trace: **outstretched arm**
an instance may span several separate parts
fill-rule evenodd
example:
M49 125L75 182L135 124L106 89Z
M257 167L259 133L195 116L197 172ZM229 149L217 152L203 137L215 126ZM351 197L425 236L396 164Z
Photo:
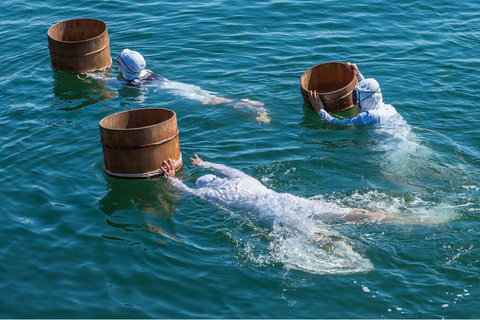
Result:
M371 125L379 122L378 116L370 111L362 112L356 116L352 118L341 120L334 117L329 114L329 113L322 109L319 114L322 118L332 124L337 125L341 125L345 126L352 125Z
M343 120L340 120L332 116L326 111L324 110L324 106L321 98L317 95L316 91L309 91L309 100L313 107L322 118L330 123L337 125L364 125L373 124L378 122L375 115L368 111L367 112L363 112L352 118L347 119Z
M204 161L195 154L195 158L190 158L192 165L197 166L204 168L210 168L214 169L231 178L243 177L248 176L248 175L239 170L220 164Z
M198 191L189 187L181 180L175 177L175 162L171 159L167 159L169 160L164 161L162 167L160 168L164 171L164 176L166 177L170 184L180 191L198 196Z

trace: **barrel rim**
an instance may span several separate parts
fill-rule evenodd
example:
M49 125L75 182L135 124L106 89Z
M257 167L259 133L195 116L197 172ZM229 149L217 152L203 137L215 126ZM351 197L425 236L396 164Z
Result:
M137 131L139 130L151 128L160 125L169 121L172 121L172 119L176 118L176 113L172 110L165 108L141 108L137 109L134 109L118 112L110 115L101 119L99 123L99 127L104 130L111 131L119 132L124 131ZM167 111L172 113L172 117L164 121L153 124L152 125L133 128L122 128L124 129L110 128L106 127L101 123L105 120L111 117L117 116L117 115L125 113L140 112L146 110L158 110L156 111L162 110Z
M94 40L104 36L108 31L108 29L107 24L103 21L98 19L90 18L71 18L73 19L69 19L61 21L51 26L47 31L47 35L50 40L55 41L59 43L71 44L76 43L82 43ZM101 33L97 36L89 38L84 40L72 41L65 41L53 38L50 34L50 31L56 26L70 21L74 21L77 20L86 20L97 21L103 24L105 28L104 29L102 33Z
M346 66L346 63L341 62L337 61L328 61L330 62L326 62L320 63L309 68L304 72L300 78L300 85L301 89L307 92L308 92L308 89L303 87L302 82L303 77L307 74L307 72L321 65L328 64L333 64L331 63L337 64L341 64ZM334 94L346 89L347 88L352 85L353 81L354 83L356 79L355 74L352 69L353 76L352 79L348 84L341 88L334 91L330 91L326 93L322 93L325 94Z

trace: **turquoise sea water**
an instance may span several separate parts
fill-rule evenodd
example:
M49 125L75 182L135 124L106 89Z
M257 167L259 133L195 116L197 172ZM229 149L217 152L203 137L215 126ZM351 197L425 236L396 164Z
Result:
M480 294L480 210L479 85L480 5L477 1L362 1L350 4L338 1L108 1L13 1L0 4L0 33L2 41L0 79L0 162L2 210L0 229L0 317L7 318L469 318L479 316ZM300 209L291 213L276 207L279 219L265 223L256 212L238 212L174 191L164 179L120 180L104 175L98 121L114 112L147 107L167 108L177 112L181 149L186 165L178 174L190 184L205 171L192 167L186 160L196 152L204 159L241 169L277 191L347 207L386 211L410 223L324 225ZM46 32L56 22L77 17L93 17L108 23L113 58L125 47L141 52L147 60L147 67L173 81L195 85L233 100L249 99L263 102L271 122L260 122L256 109L204 105L158 87L138 88L112 86L73 75L57 74L51 71ZM328 124L302 105L298 79L308 67L324 61L355 61L366 77L374 77L380 83L385 101L395 106L406 122L383 132L366 128L339 128ZM339 246L340 256L322 249L322 243L311 231L319 226L327 240Z

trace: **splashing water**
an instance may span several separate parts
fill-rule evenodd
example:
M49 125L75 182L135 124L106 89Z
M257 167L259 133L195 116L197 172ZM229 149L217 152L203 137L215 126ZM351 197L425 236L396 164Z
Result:
M317 220L306 218L294 228L278 220L274 225L273 230L270 234L272 240L270 241L269 248L273 259L282 263L286 269L295 269L318 274L345 274L363 272L367 272L373 268L372 263L366 258L355 252L349 240L345 237Z
M368 132L376 141L373 147L373 151L378 151L380 155L379 163L383 176L389 181L401 187L412 187L418 191L432 192L425 186L440 188L448 188L454 185L459 185L467 183L466 178L468 176L465 169L461 163L453 156L449 158L441 158L429 148L422 144L422 140L412 131L412 127L399 115L392 120L385 124L372 129ZM440 135L440 139L447 140L450 144L450 138Z
M436 199L423 199L419 196L404 193L396 194L390 194L376 190L370 190L365 192L356 191L352 194L344 193L335 193L323 196L316 196L309 199L302 198L287 194L278 193L268 197L260 198L248 206L249 211L246 216L252 225L260 225L266 221L270 221L269 227L260 230L255 228L262 236L251 238L244 234L240 235L230 234L234 238L239 237L236 241L242 256L247 260L255 264L262 265L280 263L288 270L298 270L318 274L343 274L367 272L374 267L370 260L358 253L352 240L343 235L337 225L331 223L345 222L351 225L357 222L347 222L341 218L353 208L366 208L370 210L387 212L393 222L397 224L421 224L436 225L455 219L462 204L454 204ZM375 220L363 220L360 224L370 223Z
M239 231L230 234L235 240L242 256L247 260L258 265L281 263L286 270L294 269L317 274L345 274L370 271L373 267L372 263L366 258L355 252L349 240L326 223L337 220L350 211L350 208L326 201L300 198L289 194L277 194L266 197L260 198L248 206L249 211L244 216L254 230L257 235L259 231L264 236L258 237L253 237L243 234ZM258 225L264 224L269 221L268 227L259 230Z
M395 184L417 186L416 178L421 170L431 159L433 155L432 151L428 148L420 144L419 140L416 135L412 132L411 127L399 114L386 123L376 127L368 132L376 141L373 148L374 151L378 151L381 155L379 162L383 174L387 179Z

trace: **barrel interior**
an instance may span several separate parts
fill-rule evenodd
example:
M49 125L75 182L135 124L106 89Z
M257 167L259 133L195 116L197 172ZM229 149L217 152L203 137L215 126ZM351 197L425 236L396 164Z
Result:
M313 67L309 69L302 75L301 86L304 90L315 90L319 93L327 93L339 90L349 85L352 81L354 77L353 71L344 64L342 63L324 63Z
M48 30L48 36L53 39L58 41L65 42L76 42L88 40L99 36L106 31L107 27L105 23L99 20L91 19L74 19L57 23Z
M174 117L174 112L170 110L166 109L141 109L139 110L132 110L111 115L105 118L100 122L100 126L107 129L119 130L130 129L136 129L150 126L158 124L168 120Z

